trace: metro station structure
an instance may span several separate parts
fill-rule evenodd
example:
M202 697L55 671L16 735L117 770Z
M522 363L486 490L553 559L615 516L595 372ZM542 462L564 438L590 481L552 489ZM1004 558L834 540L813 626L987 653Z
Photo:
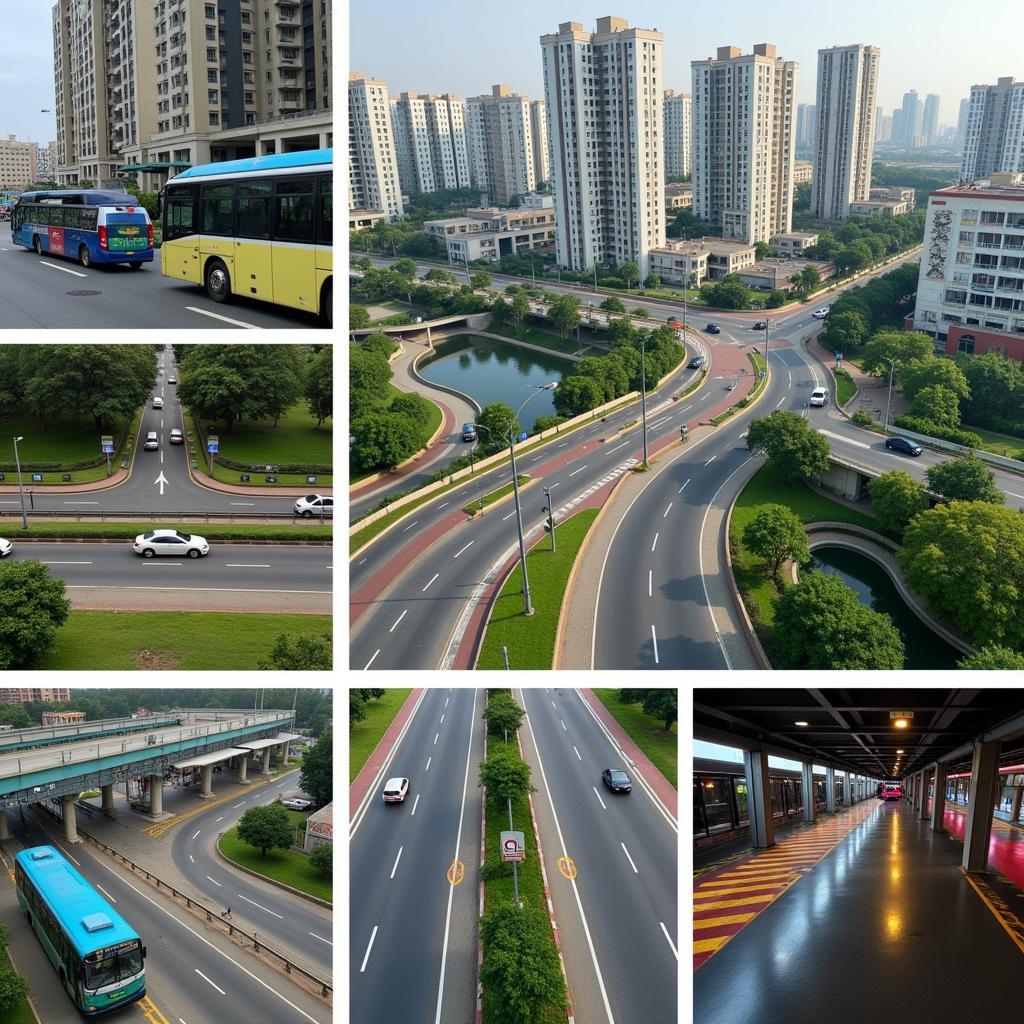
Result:
M105 814L114 814L114 785L141 777L147 781L150 798L149 815L155 820L162 819L164 778L176 770L200 768L201 776L200 800L213 800L213 775L215 764L236 768L238 782L246 785L250 757L261 754L261 774L269 774L272 748L281 747L285 765L288 761L288 744L299 737L294 731L294 711L202 709L161 713L135 718L119 718L49 727L36 727L0 733L0 841L10 838L5 809L36 803L59 803L66 842L79 843L73 807L82 791L99 790L102 810Z

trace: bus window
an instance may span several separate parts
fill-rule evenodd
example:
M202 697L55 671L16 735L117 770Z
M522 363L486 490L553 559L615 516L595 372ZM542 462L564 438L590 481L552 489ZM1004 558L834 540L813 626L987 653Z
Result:
M237 186L238 229L237 236L247 238L268 239L270 235L269 227L270 217L270 207L273 188L270 182L240 182Z
M233 205L234 185L203 185L201 191L201 230L203 234L229 236L233 235Z
M315 179L310 179L292 180L277 183L277 189L275 216L275 239L282 241L313 242L313 230Z
M330 176L324 176L321 180L321 194L319 198L319 223L317 241L322 244L331 245L333 240L332 201L332 180Z
M194 233L194 224L193 219L194 205L193 196L190 190L178 190L168 194L164 214L164 239L167 240L184 237Z

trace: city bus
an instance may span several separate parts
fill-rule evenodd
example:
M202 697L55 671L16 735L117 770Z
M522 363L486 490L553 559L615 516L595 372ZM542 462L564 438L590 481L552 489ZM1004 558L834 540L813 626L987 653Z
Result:
M15 884L18 901L39 941L58 974L61 985L82 1015L92 1017L141 999L147 994L143 961L147 950L133 929L53 846L40 846L20 851L15 857Z
M11 224L12 238L15 243L34 250L37 255L52 254L76 259L83 266L126 263L135 271L154 259L154 232L148 213L135 196L121 191L100 189L69 189L61 190L24 192L12 211Z
M332 149L324 149L235 160L193 167L171 178L161 192L162 239L161 262L164 276L200 285L215 302L227 302L234 294L320 315L328 324L332 323Z

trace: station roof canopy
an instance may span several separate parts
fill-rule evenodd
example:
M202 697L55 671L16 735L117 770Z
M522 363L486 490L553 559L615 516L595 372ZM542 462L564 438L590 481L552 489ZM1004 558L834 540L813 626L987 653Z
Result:
M261 750L267 747L278 745L282 743L301 738L298 734L282 733L278 733L273 737L241 743L238 746L250 750Z
M239 747L229 747L219 750L191 757L183 761L173 763L172 767L178 769L209 765L223 761L238 755L246 755L250 752Z
M1003 766L1024 762L1024 692L1010 689L854 689L698 689L694 690L694 738L746 749L762 747L777 755L795 757L828 767L852 771L873 778L903 778L938 761L946 762L950 769L970 768L974 741L1001 740ZM898 713L905 713L906 727L896 727Z

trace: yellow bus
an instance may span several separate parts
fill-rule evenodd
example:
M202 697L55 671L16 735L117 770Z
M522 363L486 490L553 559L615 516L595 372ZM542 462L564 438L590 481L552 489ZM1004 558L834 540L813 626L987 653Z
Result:
M332 324L332 149L324 149L236 160L193 167L171 178L161 192L162 272L165 277L200 285L215 302L226 302L235 294L313 313Z

